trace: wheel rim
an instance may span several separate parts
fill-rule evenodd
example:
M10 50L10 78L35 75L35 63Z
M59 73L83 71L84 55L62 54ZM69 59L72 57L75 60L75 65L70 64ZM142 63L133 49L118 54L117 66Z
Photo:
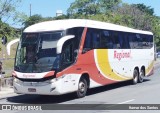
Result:
M144 77L144 73L143 70L142 70L139 77L139 82L143 82Z
M79 84L79 91L81 94L84 93L86 88L85 87L85 83L81 82Z
M136 75L134 78L134 82L137 83L138 79L138 77Z
M134 79L133 80L135 85L138 81L138 74L136 70L134 73Z

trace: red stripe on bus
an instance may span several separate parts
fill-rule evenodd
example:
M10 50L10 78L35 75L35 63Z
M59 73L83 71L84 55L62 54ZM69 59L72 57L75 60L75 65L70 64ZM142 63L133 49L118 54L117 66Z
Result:
M16 71L12 71L12 76L15 77L18 75L14 72Z
M49 77L54 75L55 71L51 71L45 75L44 78Z

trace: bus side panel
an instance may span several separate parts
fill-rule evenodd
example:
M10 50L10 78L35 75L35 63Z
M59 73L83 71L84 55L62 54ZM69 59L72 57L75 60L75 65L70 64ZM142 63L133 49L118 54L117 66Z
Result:
M154 61L153 57L154 57L152 53L153 53L152 49L146 49L145 51L142 49L117 49L113 50L115 49L111 49L107 52L109 52L109 56L111 56L109 58L110 64L113 70L114 71L119 74L123 76L127 77L131 79L133 78L133 72L136 66L137 68L138 66L139 72L143 66L144 68L145 66L145 72L147 76L148 74L152 69L153 71L153 65ZM129 55L127 56L124 55Z
M119 62L111 60L111 57L114 57L114 53L112 51L114 50L102 49L98 49L96 50L95 51L95 60L96 66L102 75L104 77L109 80L116 81L114 82L124 81L132 78L130 77L124 76L121 72L120 74L118 69L116 72L115 67L116 65L118 68ZM108 84L110 83L105 83Z

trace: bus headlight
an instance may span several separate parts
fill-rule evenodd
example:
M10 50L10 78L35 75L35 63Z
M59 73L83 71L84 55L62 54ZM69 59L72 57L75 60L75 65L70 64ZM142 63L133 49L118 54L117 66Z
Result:
M16 78L14 78L14 82L18 84L22 84L22 81Z
M66 76L64 75L60 76L62 77L55 78L51 80L51 82L55 82L59 81L59 80L64 78Z

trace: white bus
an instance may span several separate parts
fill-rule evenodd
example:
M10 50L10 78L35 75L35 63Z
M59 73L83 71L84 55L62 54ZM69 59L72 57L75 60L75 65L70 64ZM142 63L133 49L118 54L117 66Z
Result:
M148 76L153 74L154 56L154 48L153 33L146 31L138 30L114 24L82 19L69 19L67 20L58 20L39 23L31 26L25 29L20 40L17 50L15 63L14 70L12 74L14 78L14 90L16 93L29 94L54 95L59 95L68 93L72 92L76 92L78 97L83 97L86 95L87 89L114 83L122 81L131 80L135 84L138 82L143 82L144 78Z

